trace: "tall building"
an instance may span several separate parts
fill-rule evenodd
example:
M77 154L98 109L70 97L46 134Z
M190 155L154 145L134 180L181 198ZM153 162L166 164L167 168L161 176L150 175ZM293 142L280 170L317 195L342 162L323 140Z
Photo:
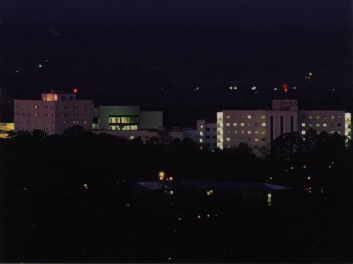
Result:
M235 146L242 142L252 145L254 149L264 149L270 146L273 141L279 136L286 133L298 132L304 137L306 133L310 128L314 129L318 132L325 131L329 133L337 132L350 138L351 134L351 114L342 110L338 111L300 110L298 109L298 100L273 100L271 110L224 110L217 113L217 147L222 149Z
M69 94L62 92L56 92L52 91L49 93L43 93L41 99L42 100L22 100L14 99L14 126L16 132L21 130L26 131L31 131L35 129L40 129L48 133L49 135L54 134L61 134L67 128L72 126L79 125L91 131L92 125L92 117L93 105L91 100L76 100L76 94Z

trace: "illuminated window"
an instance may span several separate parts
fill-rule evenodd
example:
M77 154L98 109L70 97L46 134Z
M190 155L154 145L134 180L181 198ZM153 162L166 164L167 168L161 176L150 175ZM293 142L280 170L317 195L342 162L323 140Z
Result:
M308 126L311 127L314 125L310 123L309 122Z
M233 123L233 126L237 126L237 123Z
M246 132L243 130L242 129L241 134L244 134Z
M267 117L264 115L262 115L262 119L265 119Z
M259 134L259 131L257 130L253 133L258 134Z
M304 131L303 129L301 132L302 135L305 135L306 133L305 129Z
M304 123L301 124L303 128L304 127L307 125Z
M202 125L200 125L200 127L202 130L204 126Z
M255 142L258 142L260 140L257 138L258 137L254 138Z
M314 116L309 116L309 119L312 119L313 117Z
M316 116L316 119L320 119L320 116Z
M230 126L230 123L226 123L226 126Z
M227 115L226 118L229 119L230 119L230 115Z
M265 127L266 125L266 123L262 123L262 126Z
M200 132L200 136L203 136L203 132Z
M134 139L134 136L132 134L130 137L130 140Z
M203 139L198 140L201 142L199 143L203 143Z
M327 123L323 123L323 127L327 127Z
M320 127L320 123L318 123L317 122L316 127Z
M226 141L229 142L230 142L230 138L226 138Z
M263 135L266 133L263 129L261 132L262 136Z
M252 134L252 131L248 131L248 134Z
M237 134L238 131L234 131L234 134Z
M335 117L333 116L331 116L331 119L335 119Z
M247 118L250 119L253 117L250 115L248 115Z
M245 125L245 123L241 123L241 126L244 127Z

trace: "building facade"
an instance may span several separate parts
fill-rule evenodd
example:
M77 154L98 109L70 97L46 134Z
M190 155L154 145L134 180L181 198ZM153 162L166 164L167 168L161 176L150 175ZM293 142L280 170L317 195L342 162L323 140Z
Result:
M215 149L217 146L217 123L208 123L207 124L205 120L197 120L197 128L198 138L198 142L201 146L205 146L210 149Z
M64 132L64 130L72 126L79 125L88 130L91 130L92 124L92 117L93 105L91 100L76 100L76 94L69 94L61 92L56 92L52 91L49 93L43 93L41 100L22 100L14 99L14 127L16 132L21 131L31 131L35 129L39 129L44 131L50 135L53 134L60 134Z
M330 133L336 132L342 135L346 135L349 139L351 135L351 114L344 111L299 110L297 100L273 100L271 110L224 110L217 113L217 147L222 149L235 146L242 142L248 143L255 149L264 149L270 146L273 141L279 136L283 134L297 132L304 137L307 131L311 128L315 130L319 133L323 131Z

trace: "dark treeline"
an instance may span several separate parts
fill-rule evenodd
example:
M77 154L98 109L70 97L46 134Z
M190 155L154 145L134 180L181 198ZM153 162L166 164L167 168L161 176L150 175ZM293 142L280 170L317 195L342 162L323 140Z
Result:
M12 133L9 138L0 140L1 212L1 243L0 261L73 261L77 262L184 261L232 262L237 261L343 261L352 260L352 218L350 212L353 200L351 170L353 157L351 143L339 134L318 133L310 129L303 140L297 133L283 135L275 140L271 149L260 157L255 155L249 145L241 144L231 149L210 151L197 145L187 138L183 140L174 139L167 133L161 133L144 144L140 138L129 140L105 134L97 135L80 127L72 127L60 135L49 136L40 131ZM188 209L191 213L198 212L197 200L176 201L164 195L138 196L131 191L130 185L138 181L157 180L160 170L177 180L211 180L254 181L285 185L297 190L290 206L279 209L265 210L237 207L229 197L210 206L208 202L200 202L204 211L220 214L218 218L184 221ZM182 214L183 221L177 221Z

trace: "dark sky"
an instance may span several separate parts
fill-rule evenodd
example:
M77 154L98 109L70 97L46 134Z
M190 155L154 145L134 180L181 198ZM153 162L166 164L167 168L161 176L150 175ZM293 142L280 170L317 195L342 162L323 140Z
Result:
M115 23L143 24L192 25L198 24L207 25L239 26L245 28L294 27L325 28L343 28L349 26L352 8L350 0L204 0L182 1L170 0L166 1L156 0L67 0L56 1L40 0L25 1L15 0L3 0L1 3L2 21L46 21L69 22L81 21L98 23L102 22Z
M147 110L164 110L167 121L173 120L171 125L193 125L197 118L213 118L216 111L224 109L242 109L265 108L269 106L271 99L281 96L279 88L285 83L289 84L291 94L300 100L301 104L313 108L321 107L342 108L352 107L352 45L351 41L352 1L342 0L165 0L76 0L30 0L0 0L0 42L1 58L0 121L10 121L13 117L13 98L38 99L42 91L79 89L81 98L93 99L95 105L136 104ZM235 92L230 90L231 85L240 88ZM250 88L257 85L256 92ZM310 71L314 75L308 79Z

